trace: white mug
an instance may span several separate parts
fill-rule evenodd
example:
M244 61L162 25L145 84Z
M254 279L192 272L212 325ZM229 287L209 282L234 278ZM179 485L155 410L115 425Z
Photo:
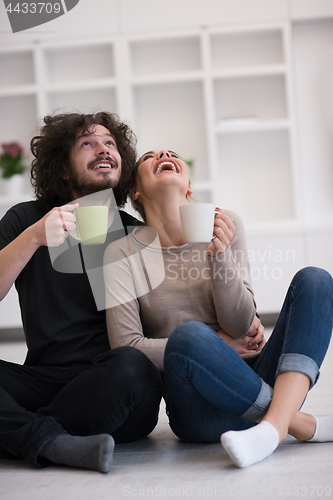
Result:
M214 219L216 211L214 205L209 203L190 203L179 207L182 226L185 238L188 243L192 243L205 242L209 243L213 237Z

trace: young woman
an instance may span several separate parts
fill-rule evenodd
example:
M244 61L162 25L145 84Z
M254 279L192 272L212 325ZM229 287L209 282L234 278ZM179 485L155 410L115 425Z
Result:
M297 272L290 286L276 326L266 345L252 292L244 229L241 219L234 212L217 209L214 225L214 236L209 244L187 244L182 229L178 207L188 203L191 192L186 164L173 151L157 150L142 155L136 166L135 183L131 193L132 202L147 223L146 229L138 228L127 237L110 245L105 254L104 267L107 301L107 323L111 348L129 344L142 350L164 374L167 392L167 411L172 429L180 439L195 442L213 442L221 439L224 448L237 467L246 467L267 457L289 433L300 440L333 441L333 415L316 417L299 411L308 391L317 381L319 370L329 345L333 320L333 287L331 275L321 269L310 267Z

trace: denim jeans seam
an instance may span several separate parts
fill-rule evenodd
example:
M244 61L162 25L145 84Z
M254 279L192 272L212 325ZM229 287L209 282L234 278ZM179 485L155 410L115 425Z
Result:
M282 347L281 352L278 363L277 365L275 379L280 371L280 369L284 353L285 347L287 343L289 336L291 318L293 311L294 291L295 287L292 283L290 286L290 294L292 298L291 302L290 300L289 314L285 332L285 336Z
M238 398L244 403L245 402L250 406L254 403L249 401L244 399L244 397L239 395L237 392L233 391L230 390L230 387L229 387L224 384L223 383L224 388L230 391L234 395ZM174 353L171 355L184 358L188 361L194 364L194 365L202 370L204 370L205 373L208 373L202 366L197 363L186 356L177 354L178 353ZM212 375L215 381L222 382L214 376ZM179 379L177 376L177 380L179 381Z

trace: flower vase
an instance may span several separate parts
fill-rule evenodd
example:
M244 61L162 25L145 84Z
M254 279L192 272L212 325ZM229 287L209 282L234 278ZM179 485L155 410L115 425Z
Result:
M16 197L21 195L23 191L24 177L22 174L16 174L9 178L1 178L0 182L1 188L1 193L3 196L10 197Z

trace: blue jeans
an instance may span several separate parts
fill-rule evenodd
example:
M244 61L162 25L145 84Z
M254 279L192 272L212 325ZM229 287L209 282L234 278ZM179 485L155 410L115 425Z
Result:
M329 273L319 268L309 267L298 272L291 283L278 321L269 339L258 357L245 361L208 326L200 322L193 321L187 322L176 328L170 337L166 346L164 363L166 387L169 395L167 410L171 428L180 439L190 442L218 442L221 434L229 430L241 430L255 425L256 420L264 415L270 403L276 378L280 374L287 371L294 371L306 374L310 380L311 388L318 379L319 370L328 348L333 326L333 280Z

